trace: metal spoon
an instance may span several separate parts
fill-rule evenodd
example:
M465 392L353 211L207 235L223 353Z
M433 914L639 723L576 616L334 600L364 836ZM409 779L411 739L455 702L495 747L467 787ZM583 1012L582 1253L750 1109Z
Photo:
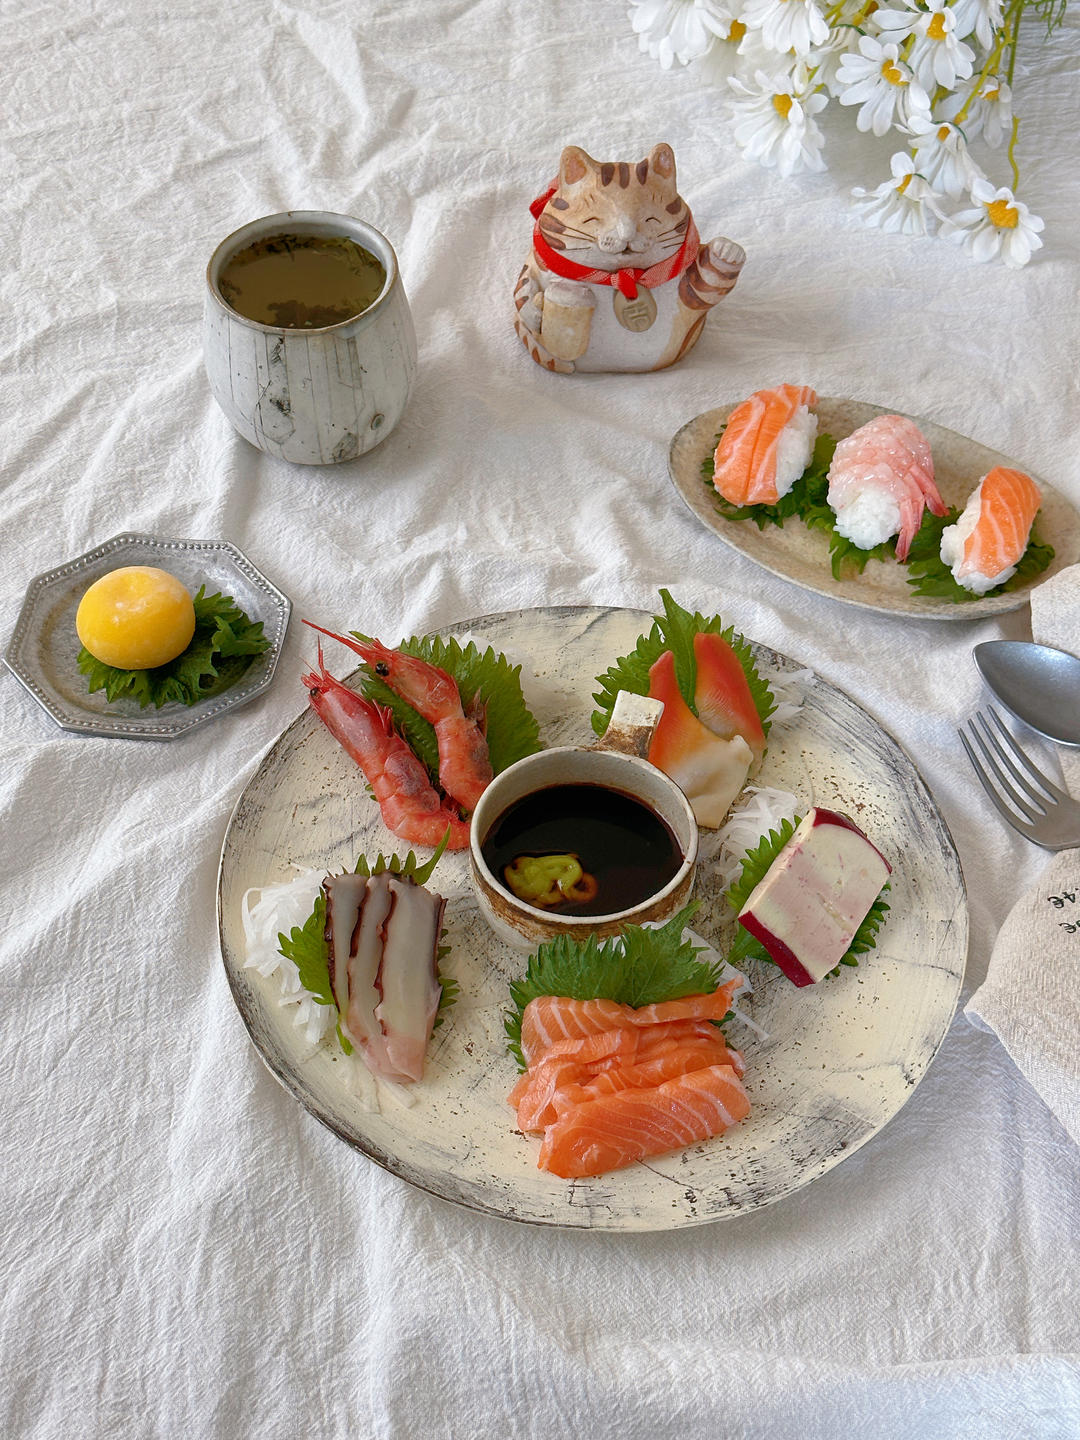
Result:
M1064 651L1033 643L1001 640L980 643L974 647L974 658L985 682L1001 702L1030 728L1052 740L1068 746L1080 746L1080 659Z

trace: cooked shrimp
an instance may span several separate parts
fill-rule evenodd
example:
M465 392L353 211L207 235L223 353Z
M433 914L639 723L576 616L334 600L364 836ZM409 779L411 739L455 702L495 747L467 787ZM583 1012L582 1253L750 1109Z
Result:
M471 812L493 775L486 738L476 715L465 715L457 683L447 672L418 658L390 649L377 640L361 642L349 636L339 635L309 621L304 621L312 628L341 642L358 654L389 687L434 727L439 751L439 782L445 792L467 812Z
M326 671L320 644L319 651L319 671L302 675L313 709L339 743L362 770L375 795L385 823L396 836L411 843L437 846L450 826L449 849L467 849L469 842L469 825L458 816L454 807L440 800L423 765L393 727L391 713L343 685Z

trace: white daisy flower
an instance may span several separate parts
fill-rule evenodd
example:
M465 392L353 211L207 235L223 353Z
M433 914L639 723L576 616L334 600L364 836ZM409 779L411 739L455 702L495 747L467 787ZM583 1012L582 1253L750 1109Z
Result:
M749 30L760 30L762 41L767 49L781 53L792 51L800 57L807 56L814 46L823 44L829 39L829 26L815 0L745 0L741 15Z
M807 65L814 69L817 83L823 85L832 98L839 98L842 90L837 78L839 68L846 56L855 51L862 36L851 24L834 25L823 45L814 48L806 58Z
M717 39L700 63L700 72L704 81L709 84L726 85L727 80L739 70L743 72L790 73L797 61L793 55L779 55L764 48L759 31L749 31L741 19L733 19L728 26L728 34Z
M852 191L854 202L853 207L867 226L880 228L883 232L919 236L927 235L927 211L940 216L934 191L924 178L916 173L912 157L903 151L891 156L892 179L884 182L871 192L856 186Z
M715 39L724 36L736 12L721 0L630 0L630 18L632 27L639 37L639 47L668 70L675 61L685 66L708 53Z
M955 122L963 110L965 116L959 123L969 141L981 136L990 148L998 148L1011 133L1013 120L1011 87L996 76L990 76L961 87L943 100L939 108L942 116Z
M869 22L891 41L899 44L909 36L915 36L907 61L923 89L932 95L937 84L951 90L958 80L970 78L973 69L974 51L959 39L956 32L956 17L946 0L903 0L905 11L874 10Z
M963 246L971 258L979 262L986 262L999 256L1009 268L1021 268L1043 244L1039 234L1045 227L1042 219L1030 213L1029 209L1006 187L995 188L986 178L978 178L971 185L971 197L976 203L976 208L957 212L943 221L940 233Z
M883 44L871 36L861 36L857 54L848 53L843 55L836 73L840 103L845 106L860 105L855 127L862 132L871 131L876 136L883 136L892 126L898 105L905 91L913 87L919 92L914 98L915 109L929 111L929 97L914 79L912 71L899 57L899 46L893 43Z
M994 39L994 32L1002 26L1003 6L1000 0L954 0L951 7L956 20L956 34L959 39L964 39L974 33L980 46L989 51Z
M730 78L729 84L738 98L732 102L735 140L743 151L767 168L776 168L781 176L787 177L801 170L822 171L828 168L821 154L825 139L814 118L828 103L828 97L819 91L804 95L808 82L805 66L799 66L793 74L785 76L772 75L758 69L750 84L737 77Z
M933 119L924 114L915 114L908 119L904 127L913 138L915 157L915 168L936 191L955 197L964 194L982 173L970 155L964 135L953 123Z

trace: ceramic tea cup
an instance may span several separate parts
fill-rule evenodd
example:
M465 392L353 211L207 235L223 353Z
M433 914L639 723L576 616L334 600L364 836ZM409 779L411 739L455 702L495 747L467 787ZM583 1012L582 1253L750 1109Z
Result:
M253 445L276 457L299 464L322 465L352 460L374 448L391 433L405 409L416 367L416 339L394 251L386 237L364 221L330 212L296 210L263 217L240 228L217 246L207 266L203 332L205 367L213 395L236 430ZM386 275L381 291L361 313L318 329L261 323L238 312L225 299L221 286L223 270L241 251L274 236L344 238L354 241L378 261Z
M656 708L651 725L622 724L618 706L600 747L555 747L524 758L500 773L487 787L471 816L470 877L483 915L498 938L514 948L530 950L562 933L580 939L593 932L604 937L619 933L625 925L666 921L687 902L694 879L698 849L698 830L692 808L677 783L632 750L646 748L662 706L659 702L645 701ZM662 885L633 904L609 913L590 915L559 914L520 899L491 868L483 852L494 827L512 806L552 786L583 785L629 797L657 816L669 832L680 855L675 872Z

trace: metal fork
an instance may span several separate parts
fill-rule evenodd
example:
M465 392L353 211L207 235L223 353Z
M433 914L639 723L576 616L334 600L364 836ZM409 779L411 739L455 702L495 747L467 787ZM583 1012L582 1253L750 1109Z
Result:
M968 729L983 758L979 758L964 731L959 731L961 741L984 789L997 810L1018 832L1044 849L1057 851L1080 846L1080 804L1049 780L1025 753L992 707L978 713L968 722Z

